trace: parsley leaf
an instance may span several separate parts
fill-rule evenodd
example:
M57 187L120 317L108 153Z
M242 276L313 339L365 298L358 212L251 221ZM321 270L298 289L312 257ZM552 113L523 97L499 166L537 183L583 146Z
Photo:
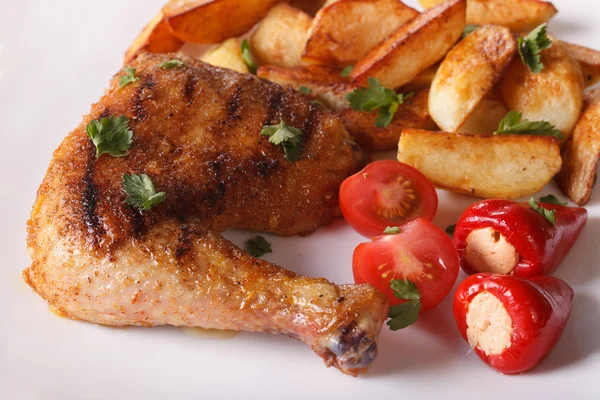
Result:
M92 141L96 148L96 156L99 157L105 153L115 157L122 157L127 155L127 152L132 142L133 133L129 126L127 117L123 116L115 117L111 116L91 121L86 128L87 134Z
M120 77L119 85L118 89L120 90L130 84L134 82L139 80L139 77L136 76L136 69L134 68L123 68L122 70L125 74Z
M547 35L547 24L545 23L532 30L527 36L518 38L518 51L523 62L532 72L537 73L541 72L544 67L541 61L541 51L552 46L552 40Z
M177 59L172 59L172 60L164 62L159 64L158 67L165 70L169 70L177 67L181 67L185 65L185 63Z
M255 74L258 68L258 65L253 55L248 41L245 38L241 43L241 50L242 58L246 65L250 73Z
M478 25L466 24L462 34L462 38L466 37L468 35L480 27Z
M352 72L354 66L353 65L349 65L342 69L342 70L340 73L341 76L344 77L349 77L351 72Z
M126 203L143 211L147 211L166 200L166 194L163 192L157 192L151 179L145 174L138 175L134 174L125 174L122 176L123 180L123 189L127 195Z
M259 235L254 238L246 241L246 249L248 253L255 257L260 257L267 253L272 253L271 244L262 236Z
M547 136L552 136L559 140L563 139L564 135L553 125L546 121L531 121L522 118L522 113L515 111L510 111L501 121L498 128L494 133L495 135L500 134L517 134L524 135Z
M282 119L279 124L264 126L259 134L269 137L269 142L276 145L282 145L286 159L293 163L299 159L303 149L302 138L302 131L292 126L285 124Z
M416 285L408 279L401 280L390 280L390 286L393 290L394 296L402 300L409 300L402 304L390 307L388 317L391 319L386 323L393 331L402 329L413 324L417 321L421 307L421 295Z
M298 89L298 91L304 94L310 94L312 92L311 89L305 86L300 86Z
M553 204L557 205L561 205L565 206L569 203L567 202L562 202L555 196L551 194L540 198L540 203Z
M456 228L456 224L454 224L449 226L445 229L446 234L447 233L450 234L454 234L455 228Z
M555 225L555 222L556 210L549 210L545 208L537 201L532 197L529 201L529 204L532 209L540 214L545 218L553 225Z
M387 324L390 328L390 330L394 331L403 329L413 324L417 321L421 308L421 303L419 300L407 302L399 305L390 307L388 316L391 320L388 320Z
M397 234L401 232L401 230L399 227L395 226L393 227L389 226L385 228L385 229L383 232L384 234L391 235Z
M375 122L375 126L381 128L387 127L391 122L400 104L403 104L406 99L412 96L414 92L406 94L397 94L394 90L386 88L380 84L379 80L374 78L368 77L368 88L361 87L346 95L346 100L349 102L352 109L360 111L371 112L375 110L379 110L378 116Z

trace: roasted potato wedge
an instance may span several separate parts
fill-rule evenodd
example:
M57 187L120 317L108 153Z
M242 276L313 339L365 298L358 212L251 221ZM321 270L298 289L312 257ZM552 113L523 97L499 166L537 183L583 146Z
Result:
M540 136L497 135L493 136L473 135L405 129L400 137L398 152L398 160L414 167L420 171L437 186L458 192L480 197L496 197L514 199L531 195L541 190L561 168L560 148L555 138Z
M465 133L486 135L490 135L497 130L501 120L507 115L510 110L508 108L504 103L499 93L495 93L495 90L484 97L474 109L470 116L465 122L457 131L459 133Z
M172 34L161 10L148 24L147 24L140 34L134 41L126 52L124 64L128 64L140 51L147 51L153 53L167 53L179 50L184 43Z
M543 23L548 21L558 12L552 3L546 1L536 0L467 0L467 13L466 20L467 24L479 25L492 24L505 26L515 32L523 32L531 30ZM443 2L445 0L419 0L422 6L426 8L432 7Z
M436 64L422 72L418 75L411 81L402 87L401 93L406 93L417 90L424 89L429 89L440 65Z
M260 77L279 84L283 86L290 86L297 90L302 86L310 89L312 94L327 107L333 110L341 110L350 107L344 96L357 88L357 86L349 82L347 78L341 77L339 68L314 65L308 66L289 68L274 66L260 66L256 74Z
M444 131L455 132L462 126L485 95L491 90L500 78L504 70L510 63L517 50L517 42L508 28L495 25L484 25L468 35L449 52L441 64L432 83L429 98L429 108L431 116L438 126Z
M382 40L386 38L400 27L418 15L417 11L405 5L400 0L338 0L329 3L317 13L311 28L311 33L304 52L303 59L312 63L342 66L353 65L364 56Z
M186 42L209 44L214 44L222 42L228 38L240 36L248 31L262 18L266 15L270 8L276 4L279 0L246 0L242 2L238 0L170 0L163 9L164 15L174 35Z
M375 126L375 121L378 115L377 111L369 112L365 112L354 110L350 107L337 113L342 120L347 129L361 147L368 150L391 150L397 147L399 137L405 128L426 129L435 129L435 125L429 115L427 106L428 90L425 89L417 92L400 105L390 125L384 128L379 128Z
M553 45L549 48L542 51L541 58L544 68L540 73L533 73L523 63L519 57L515 57L499 83L499 87L505 102L510 109L522 112L524 118L534 121L545 120L556 126L566 137L570 135L580 115L583 104L583 92L584 88L582 72L579 65L562 42L553 39Z
M581 46L574 44L563 42L569 50L574 58L578 61L582 69L585 85L589 87L600 81L600 51Z
M596 178L597 167L600 156L600 87L586 93L584 111L573 132L572 140L566 144L563 154L563 166L557 177L558 184L564 194L579 205L584 205L589 201Z
M456 42L462 34L465 24L466 0L449 0L424 12L389 36L390 37L380 43L355 65L350 75L351 79L361 85L367 85L368 77L378 78L383 86L390 88L397 88L410 82L419 74L443 58L448 51Z
M248 73L249 71L242 57L240 44L240 40L236 38L231 38L220 44L202 55L201 60L209 64L220 67L231 69L241 73Z
M292 7L297 8L312 16L314 16L323 6L328 0L290 0L289 3Z
M312 22L312 18L307 14L300 10L292 7L287 4L283 3L273 7L261 22L251 38L250 43L253 54L261 65L273 65L287 67L292 67L300 64L300 59L305 48L308 37L308 32Z

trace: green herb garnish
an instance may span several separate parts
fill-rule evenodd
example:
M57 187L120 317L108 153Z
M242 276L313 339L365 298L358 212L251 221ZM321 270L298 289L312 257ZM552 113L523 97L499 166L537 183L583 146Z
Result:
M529 204L532 209L540 214L545 218L553 225L555 225L555 222L556 210L549 210L545 208L537 201L532 197L529 201Z
M495 135L500 134L516 134L523 135L546 136L552 136L559 140L563 139L564 135L553 125L546 121L531 121L522 118L522 113L515 111L510 111L501 121L498 128L494 133Z
M242 58L246 65L250 73L255 74L258 68L258 65L252 53L248 40L244 39L241 43L241 52Z
M539 201L542 203L567 206L568 202L562 202L555 196L551 194L548 195L543 197L541 197Z
M99 157L103 154L108 154L114 157L122 157L127 155L127 152L132 142L133 133L129 126L127 117L123 116L116 117L112 116L91 121L86 128L87 134L92 141L96 148L96 156Z
M311 93L312 92L311 89L305 86L300 86L298 89L298 91L302 93L307 95Z
M391 122L400 104L403 104L406 99L412 96L414 92L406 94L397 94L394 90L386 88L380 84L379 80L374 78L368 77L368 88L361 87L346 95L346 100L349 102L352 109L360 111L371 112L375 110L380 110L375 123L375 127L383 128L387 127Z
M302 136L302 131L292 126L285 124L282 119L279 124L275 125L264 126L259 134L269 137L269 142L276 145L282 145L286 159L293 163L299 159L303 149Z
M136 76L136 69L134 68L123 68L122 70L125 74L120 77L118 90L119 89L120 90L130 84L134 82L139 80L139 77Z
M462 34L462 38L466 37L468 35L480 27L478 25L466 24Z
M352 65L348 65L350 66L347 66L341 70L340 75L343 77L349 77L352 71L354 66Z
M123 180L123 189L127 195L126 203L143 211L147 211L166 200L166 194L163 192L157 192L151 179L145 174L138 175L134 174L125 174L122 176Z
M185 65L185 63L181 61L176 59L173 59L159 64L158 67L165 70L169 70L177 67L181 67Z
M262 236L259 235L254 238L250 239L246 241L246 249L248 253L255 257L260 257L267 253L272 253L271 244Z
M398 280L391 280L390 285L395 297L402 300L409 300L402 304L390 307L388 316L390 319L387 323L391 330L396 331L404 328L413 324L417 321L421 307L421 295L416 285L408 279Z
M401 230L399 227L395 226L393 227L389 226L385 228L385 229L383 232L384 234L391 235L397 234L401 232Z
M547 33L547 24L544 23L533 30L527 36L518 38L518 51L523 62L532 72L537 73L541 72L544 67L541 61L541 51L552 46L552 42Z

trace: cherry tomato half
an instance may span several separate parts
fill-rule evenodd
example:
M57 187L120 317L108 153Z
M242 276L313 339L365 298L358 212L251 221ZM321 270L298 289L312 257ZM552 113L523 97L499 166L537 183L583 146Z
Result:
M453 242L447 234L427 220L419 218L403 226L399 234L384 235L373 238L372 242L359 244L353 253L353 275L356 283L370 283L387 295L391 306L406 302L395 297L390 287L390 281L396 279L408 279L416 285L421 295L422 311L435 307L451 290L457 278L459 270L459 261L458 254Z
M360 172L346 179L342 184L340 190L340 208L347 222L360 234L367 237L372 237L381 235L387 226L400 226L419 217L432 220L437 210L438 198L434 187L424 175L412 167L394 160L375 161L368 165Z

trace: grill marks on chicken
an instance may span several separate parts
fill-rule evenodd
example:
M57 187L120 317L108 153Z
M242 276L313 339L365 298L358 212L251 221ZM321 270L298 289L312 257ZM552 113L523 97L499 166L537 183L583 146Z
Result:
M28 283L54 307L70 317L108 325L171 325L281 333L306 341L328 363L351 375L365 371L375 356L377 337L388 310L384 297L372 287L356 285L337 286L324 280L303 277L245 254L215 232L234 227L272 232L284 235L308 234L339 215L337 192L341 181L364 164L363 154L348 135L340 121L310 103L297 92L249 76L214 67L183 57L186 67L164 71L157 66L170 56L143 54L132 63L140 80L117 91L118 76L113 79L110 89L77 129L68 136L56 151L42 185L29 222L28 246L32 252L32 266L23 273ZM104 155L99 158L84 129L92 119L125 115L135 135L127 157L117 158ZM167 200L147 213L125 204L121 175L146 172L159 190L167 193ZM292 164L283 157L282 147L273 145L259 133L264 125L278 124L280 119L303 131L304 150L300 159Z

